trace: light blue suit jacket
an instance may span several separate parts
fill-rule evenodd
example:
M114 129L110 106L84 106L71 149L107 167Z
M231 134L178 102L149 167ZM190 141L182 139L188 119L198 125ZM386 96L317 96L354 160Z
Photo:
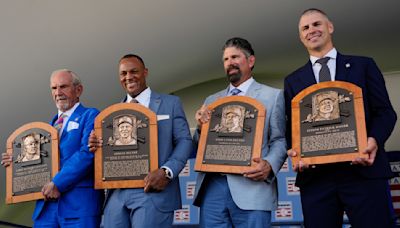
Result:
M276 175L287 157L286 152L285 127L284 96L282 91L259 83L254 81L250 86L245 96L254 98L263 104L266 109L266 117L263 135L262 152L262 159L267 160L272 167L273 173L266 181L256 181L246 178L241 175L235 175L227 174L227 180L232 197L237 206L244 210L261 210L270 211L277 208L277 184ZM198 194L204 179L206 173L199 173L196 184L195 201L195 205L199 205L202 199ZM210 96L205 101L206 106L220 98L225 97L228 93L229 87L228 88ZM198 139L198 134L195 134L194 139L196 142Z
M93 165L94 161L94 154L88 150L88 137L94 126L94 120L98 113L97 109L84 107L80 104L72 114L67 122L62 134L59 142L60 170L52 180L55 184L61 193L58 203L58 216L65 218L75 218L85 216L100 216L103 203L104 195L103 190L94 190L94 169ZM46 202L42 200L38 200L32 217L34 221L40 214L45 207ZM49 124L53 125L57 118L57 114Z
M158 161L159 167L165 166L171 169L174 175L173 179L171 181L163 191L155 193L147 193L150 197L153 203L160 211L169 212L181 208L181 199L178 175L184 167L193 149L193 145L188 124L183 109L180 99L177 96L161 94L151 91L149 107L157 116L158 136ZM112 193L112 189L107 195L107 199ZM160 118L162 115L164 118Z

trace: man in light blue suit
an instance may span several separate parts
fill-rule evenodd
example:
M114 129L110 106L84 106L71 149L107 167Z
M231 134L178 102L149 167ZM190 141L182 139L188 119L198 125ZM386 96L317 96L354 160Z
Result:
M158 138L158 163L160 168L148 174L145 179L145 187L133 189L117 189L109 190L106 198L106 202L104 210L104 227L108 228L129 227L172 227L173 219L173 211L181 207L181 201L178 175L185 165L192 151L193 147L188 124L179 98L175 96L156 93L146 85L146 79L148 71L141 57L137 55L129 54L121 58L119 64L119 78L122 86L127 94L123 102L135 102L151 109L157 116ZM102 145L102 139L95 136L93 132L90 137L90 145L92 152Z
M201 125L210 120L210 111L205 106L225 96L236 95L249 96L259 101L265 106L267 114L263 133L262 152L262 157L253 159L258 165L253 169L240 175L213 173L199 173L197 181L194 205L200 206L200 227L271 227L271 211L277 208L277 184L276 175L284 162L286 158L284 99L282 91L256 82L251 75L255 62L254 52L249 42L241 37L227 40L223 48L223 58L224 68L230 84L227 88L208 97L201 109L196 112L196 118L198 125L194 138L197 142L200 134Z
M104 195L103 191L94 190L93 185L94 180L93 169L93 154L88 149L88 137L94 126L94 120L98 113L98 110L91 108L87 108L80 104L79 98L83 91L83 87L80 80L75 73L69 70L63 69L52 72L50 80L50 85L53 98L58 109L58 113L51 122L52 125L59 128L59 140L60 169L52 181L44 185L42 190L45 200L38 200L32 217L35 227L98 227L100 223L101 211ZM2 163L6 166L10 164L12 158L3 155L3 159Z

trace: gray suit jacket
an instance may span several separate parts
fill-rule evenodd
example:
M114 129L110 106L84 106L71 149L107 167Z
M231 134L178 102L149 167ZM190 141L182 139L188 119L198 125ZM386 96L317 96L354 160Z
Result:
M287 157L286 152L285 127L284 96L282 91L253 81L245 95L254 98L263 104L266 109L266 117L263 136L262 151L262 159L267 160L272 167L273 173L266 181L256 181L246 178L241 175L235 175L227 174L227 180L232 197L237 206L244 210L261 210L270 211L277 208L277 182L276 175ZM195 205L199 205L202 199L198 193L205 177L205 173L199 173L197 179L195 197ZM205 100L205 104L207 105L227 95L229 88L228 88L210 96ZM193 139L198 141L198 134L196 134Z

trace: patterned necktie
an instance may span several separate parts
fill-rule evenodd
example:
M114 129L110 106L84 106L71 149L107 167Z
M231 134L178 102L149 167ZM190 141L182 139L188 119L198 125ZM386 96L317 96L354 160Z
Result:
M321 64L321 68L319 74L319 82L331 81L331 77L329 69L327 65L328 60L329 62L330 57L323 57L325 58L318 59L316 62L320 64Z
M54 124L54 128L56 128L59 134L60 135L62 127L63 127L64 118L68 115L65 114L63 112L55 122Z
M241 91L240 89L235 88L230 91L230 92L232 96L238 95Z

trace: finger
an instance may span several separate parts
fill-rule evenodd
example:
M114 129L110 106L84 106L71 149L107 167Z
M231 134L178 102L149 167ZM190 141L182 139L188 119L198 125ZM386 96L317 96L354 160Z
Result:
M297 155L296 151L292 149L290 149L287 151L287 155L291 157L296 157Z
M265 180L266 175L264 173L260 172L259 173L249 174L251 175L246 175L247 178L257 181L260 181Z
M150 192L151 188L149 184L146 184L144 188L144 192L146 193Z

